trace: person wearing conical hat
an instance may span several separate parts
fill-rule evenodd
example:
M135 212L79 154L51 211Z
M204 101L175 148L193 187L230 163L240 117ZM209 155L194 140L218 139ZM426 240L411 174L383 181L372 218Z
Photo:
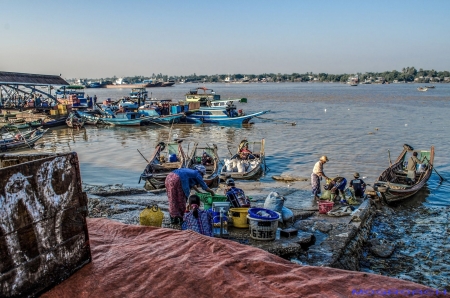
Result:
M317 162L316 163L313 169L313 171L311 175L311 180L312 192L316 201L320 201L319 195L321 192L320 180L322 180L322 177L326 179L328 179L328 177L324 174L323 169L323 165L327 162L329 161L327 156L323 155L325 156L320 157L319 161Z

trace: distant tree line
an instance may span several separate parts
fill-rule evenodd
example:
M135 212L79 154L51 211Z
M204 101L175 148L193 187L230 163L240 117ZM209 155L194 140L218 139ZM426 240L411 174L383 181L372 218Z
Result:
M300 73L285 74L277 73L249 74L233 74L197 75L196 73L185 76L174 76L164 75L161 73L150 76L140 76L124 77L123 79L130 83L139 83L145 80L167 81L172 80L177 81L205 83L212 82L224 82L228 77L230 81L245 81L254 82L258 81L277 82L306 82L310 81L325 82L340 82L344 83L357 76L361 82L382 78L382 80L391 83L395 81L404 82L427 82L431 81L440 82L450 82L450 71L423 70L421 67L418 71L415 67L407 67L399 71L395 70L391 71L358 73L352 74L335 74L307 72L302 74ZM117 78L116 76L98 79L84 79L92 81L114 82Z

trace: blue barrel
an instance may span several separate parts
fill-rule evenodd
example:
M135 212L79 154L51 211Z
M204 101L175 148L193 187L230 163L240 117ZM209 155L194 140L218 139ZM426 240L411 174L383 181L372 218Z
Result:
M177 105L179 106L176 106L177 110L177 113L181 113L181 106Z
M184 107L184 112L188 112L189 110L189 106L187 103Z
M177 106L171 106L171 113L173 114L177 114Z

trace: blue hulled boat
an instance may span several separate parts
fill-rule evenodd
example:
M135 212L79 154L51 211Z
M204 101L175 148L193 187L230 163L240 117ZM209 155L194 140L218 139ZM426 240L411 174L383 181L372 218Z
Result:
M210 123L222 125L239 125L247 123L253 118L270 112L271 111L262 111L254 113L249 114L245 114L242 112L238 113L234 110L218 109L210 109L201 107L198 111L193 111L192 113L188 113L182 120L188 123Z

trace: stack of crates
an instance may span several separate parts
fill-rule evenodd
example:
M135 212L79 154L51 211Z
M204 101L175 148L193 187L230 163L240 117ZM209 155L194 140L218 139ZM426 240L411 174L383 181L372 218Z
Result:
M54 116L58 116L59 114L58 106L54 106L50 111L50 115Z
M67 113L67 109L66 105L62 104L58 104L58 111L60 115L66 115Z

